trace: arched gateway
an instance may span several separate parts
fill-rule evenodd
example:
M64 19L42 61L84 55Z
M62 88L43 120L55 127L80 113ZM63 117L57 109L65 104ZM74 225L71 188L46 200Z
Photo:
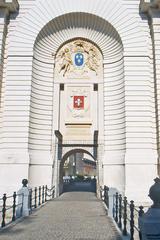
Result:
M1 110L0 114L1 122L0 138L1 142L0 165L1 172L7 171L9 177L3 185L0 176L0 192L5 192L6 186L10 186L11 191L17 189L22 178L29 178L30 185L54 184L58 195L60 186L59 176L62 162L68 154L77 150L88 153L95 159L97 166L97 172L98 186L106 184L111 187L116 188L131 198L137 193L137 199L146 200L148 188L157 173L157 144L159 137L158 111L155 115L159 101L156 92L156 75L152 73L155 68L152 40L149 27L144 14L139 14L139 5L136 1L114 0L98 0L94 1L86 0L45 0L28 0L19 2L19 12L14 13L17 6L14 1L5 7L12 11L9 25L4 25L2 56L3 60L2 67ZM8 12L4 12L2 17L6 18Z

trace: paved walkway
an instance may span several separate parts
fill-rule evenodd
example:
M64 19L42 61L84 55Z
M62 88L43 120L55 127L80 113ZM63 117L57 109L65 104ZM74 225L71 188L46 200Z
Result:
M0 233L0 239L3 240L69 240L120 240L121 238L118 234L117 230L111 219L107 216L103 205L101 201L96 198L94 193L88 192L67 192L60 196L60 197L49 202L47 204L19 223L7 229Z

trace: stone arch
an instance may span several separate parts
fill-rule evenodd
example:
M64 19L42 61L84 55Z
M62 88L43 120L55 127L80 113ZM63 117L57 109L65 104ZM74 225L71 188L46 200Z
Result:
M63 164L66 159L71 155L75 153L76 153L80 152L85 153L91 156L95 162L94 156L90 153L90 151L82 147L83 148L73 148L67 151L63 154L61 163Z
M94 156L91 154L89 149L86 149L82 147L80 148L73 148L65 152L63 156L62 157L59 170L59 193L62 193L63 183L63 169L64 163L67 159L70 156L75 153L85 153L92 157L92 158L95 162Z

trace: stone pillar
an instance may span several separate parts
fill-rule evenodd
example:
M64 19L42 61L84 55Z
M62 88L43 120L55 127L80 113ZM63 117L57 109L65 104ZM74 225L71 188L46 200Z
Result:
M156 139L158 154L158 162L155 163L158 167L158 175L160 175L160 162L159 158L160 146L160 37L159 39L160 31L160 0L141 0L140 3L140 12L148 17L148 21L150 29L150 34L152 42L151 46L152 54L151 60L153 63L153 67L152 71L153 71L154 84L154 88L155 108L156 128Z
M28 216L30 211L29 202L29 188L27 187L28 181L27 179L23 179L22 181L23 187L16 193L19 195L18 198L18 204L20 204L17 209L16 214L17 217L21 217L21 216L23 217Z
M5 123L4 122L4 112L3 108L4 104L4 95L2 98L2 87L3 89L2 83L4 83L4 64L6 60L5 57L6 46L6 42L8 31L8 26L10 14L17 11L19 6L17 0L7 0L3 1L0 1L0 145L2 145L2 140L4 136L1 135L4 134L4 130L2 134L1 130ZM6 191L6 185L9 186L12 184L7 185L9 184L4 183L4 173L6 174L8 160L7 162L4 156L5 155L3 151L1 151L0 156L0 191L1 189L0 195L4 192ZM12 189L12 187L7 188L7 193L10 194L15 190L15 185ZM13 171L13 169L12 168L10 173L9 171L7 174L9 177ZM10 184L12 181L11 179Z
M125 189L125 194L129 200L133 199L137 202L148 202L147 195L148 187L151 183L153 178L157 175L157 155L155 150L156 146L155 142L154 123L154 110L155 106L153 102L154 98L153 90L154 86L154 83L150 73L152 66L150 62L150 58L149 54L145 56L145 51L139 53L135 56L126 55L124 56L125 68L125 88L126 92L125 99L125 108L126 142L125 165L125 180L126 184Z
M157 139L158 157L158 173L160 176L160 168L159 166L160 162L159 158L160 160L159 154L160 156L160 36L160 9L154 8L155 7L151 8L150 8L148 12L150 19L150 24L153 49L153 54L154 72L155 90L155 94L156 102L155 106L156 110L156 114L157 132Z
M145 240L160 239L160 200L160 179L158 178L154 179L155 183L150 189L149 195L152 200L154 203L143 216L139 218L139 226L142 236L142 240Z

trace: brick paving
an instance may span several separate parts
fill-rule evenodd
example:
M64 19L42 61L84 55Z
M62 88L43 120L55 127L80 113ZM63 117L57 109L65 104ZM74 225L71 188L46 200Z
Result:
M121 238L111 218L107 216L102 202L98 200L93 192L66 192L60 196L60 197L49 202L46 205L32 213L29 217L27 217L20 222L0 232L0 240L66 240L120 240Z

